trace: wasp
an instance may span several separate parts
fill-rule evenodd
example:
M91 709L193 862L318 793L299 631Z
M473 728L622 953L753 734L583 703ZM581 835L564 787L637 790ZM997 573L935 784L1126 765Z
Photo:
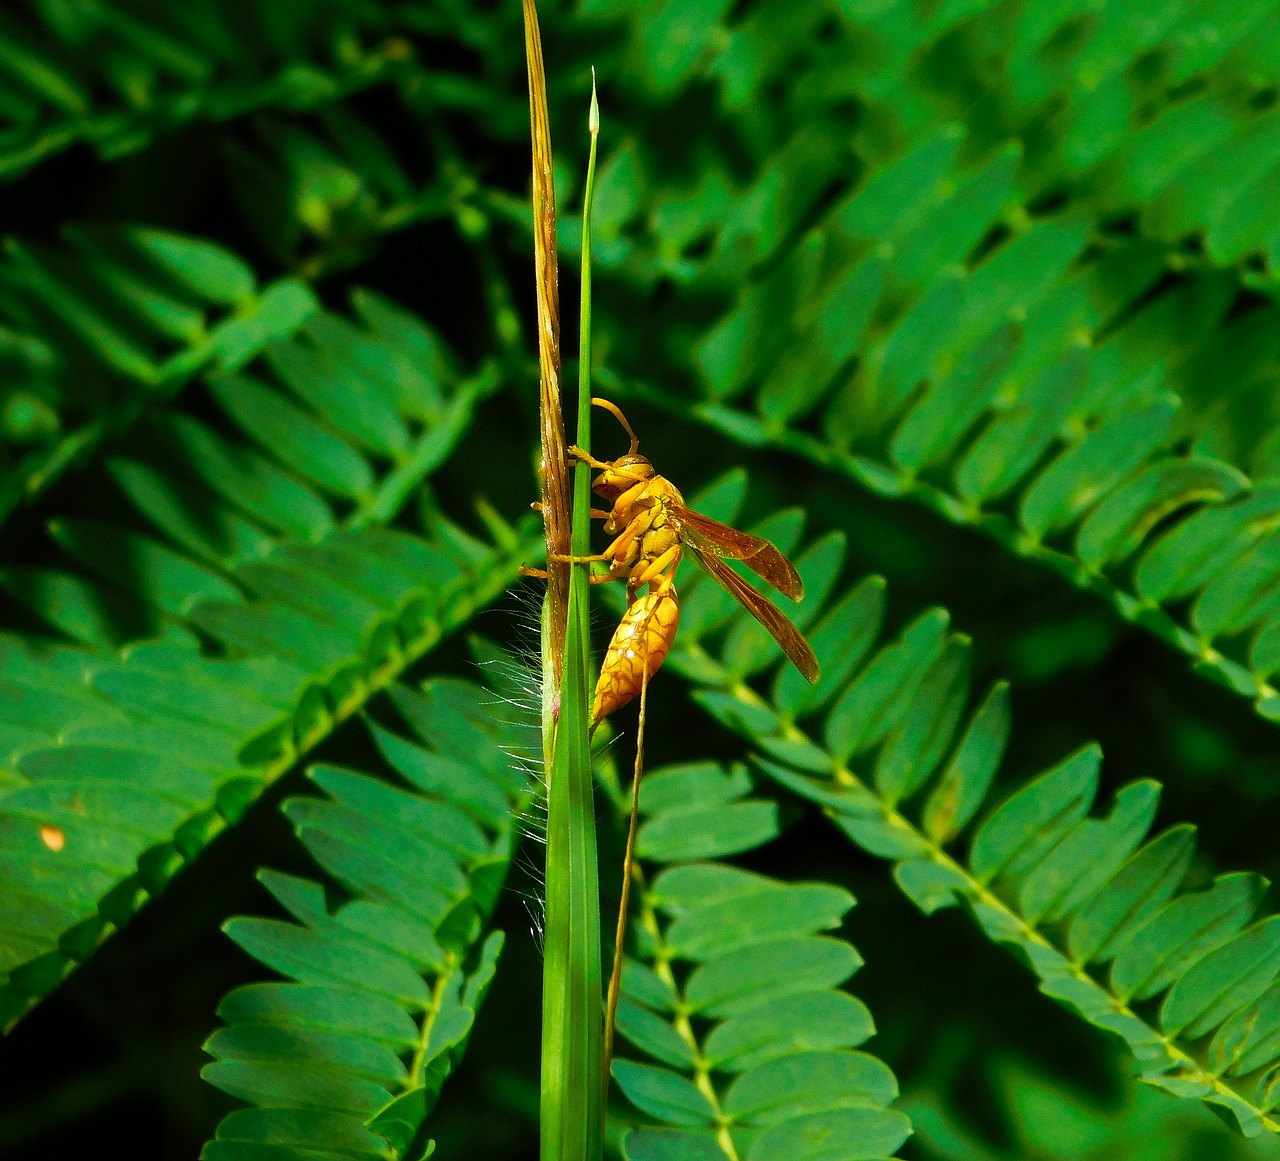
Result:
M793 564L769 541L738 530L689 509L680 491L639 452L639 441L622 411L607 399L592 398L592 404L611 412L631 438L628 453L612 461L600 461L576 446L568 449L568 457L600 472L591 485L593 493L612 503L609 511L591 509L592 518L603 519L605 532L616 537L601 554L572 558L574 563L605 562L609 570L591 577L592 584L625 580L629 604L606 652L594 696L593 722L597 723L636 697L661 665L672 645L679 622L679 604L675 584L676 572L686 549L723 588L764 626L798 670L812 684L820 672L813 651L798 629L769 599L738 576L725 560L740 561L778 591L796 602L803 597L803 583Z

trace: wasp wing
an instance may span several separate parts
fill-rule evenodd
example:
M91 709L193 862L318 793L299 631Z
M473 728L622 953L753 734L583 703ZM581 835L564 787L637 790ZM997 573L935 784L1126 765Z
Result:
M680 538L704 559L708 556L740 561L785 596L798 601L803 597L803 583L793 564L768 540L746 533L677 504L669 507L668 512Z
M805 638L786 616L763 595L742 579L720 558L702 550L696 545L690 544L691 550L698 561L724 589L761 623L804 677L812 684L818 680L819 668L815 655Z

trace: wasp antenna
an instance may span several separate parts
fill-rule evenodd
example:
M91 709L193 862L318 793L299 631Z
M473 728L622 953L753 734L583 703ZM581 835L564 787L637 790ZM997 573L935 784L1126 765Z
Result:
M603 408L611 413L620 423L630 437L631 443L628 454L635 455L638 451L638 439L625 416L617 405L606 399L594 396L591 400L592 405Z

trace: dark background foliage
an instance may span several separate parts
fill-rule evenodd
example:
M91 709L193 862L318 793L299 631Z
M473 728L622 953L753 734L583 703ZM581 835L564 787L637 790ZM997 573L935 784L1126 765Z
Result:
M1092 738L1105 747L1107 788L1150 775L1166 784L1158 822L1196 821L1202 836L1199 876L1240 866L1280 875L1272 817L1280 787L1275 728L1238 696L1190 672L1184 656L1040 565L914 504L879 497L784 451L747 448L693 418L699 338L748 283L768 276L810 225L926 123L967 122L966 157L976 165L1012 136L1026 143L1028 204L1043 213L1078 198L1103 234L1122 245L1143 229L1137 210L1108 195L1092 169L1063 165L1062 110L1074 97L1069 76L1029 115L1013 101L999 41L1026 6L981 5L898 62L854 17L910 9L922 23L949 6L760 3L734 5L620 4L547 5L543 29L565 218L565 319L574 316L573 206L580 193L590 64L601 78L603 185L597 345L610 372L686 399L682 412L630 397L629 417L664 474L692 488L743 462L751 469L747 519L798 505L814 534L837 528L849 538L851 578L875 571L888 579L892 626L937 603L976 644L976 682L1012 679L1015 729L1003 776L1011 787ZM442 511L468 521L477 495L513 519L534 495L535 371L523 46L515 4L292 2L284 8L314 35L268 49L250 37L196 79L131 72L127 50L95 76L94 39L57 49L86 80L87 108L118 114L137 131L98 134L87 111L52 111L37 125L15 120L0 196L0 228L27 246L61 247L68 224L144 223L212 239L248 259L262 283L288 273L303 276L326 306L345 310L352 287L370 287L430 321L466 369L495 359L503 387L484 400L430 496ZM791 831L747 864L782 878L820 878L847 885L860 900L845 929L868 961L856 982L880 1029L870 1047L896 1071L919 1131L903 1157L1263 1157L1275 1150L1238 1141L1202 1109L1139 1088L1119 1048L1036 992L1025 972L954 910L926 919L897 891L877 861L831 839L821 819L800 813ZM0 1045L0 1152L15 1159L68 1157L124 1146L138 1159L193 1157L232 1102L197 1077L219 997L262 972L218 931L226 915L271 910L253 872L263 863L307 873L309 862L275 808L303 782L293 770ZM441 1157L527 1158L536 1155L537 878L519 869L496 912L510 939L500 977L432 1126ZM18 479L28 451L125 409L138 390L122 375L39 378L11 362L6 404L8 472ZM145 424L124 425L9 515L0 555L4 568L54 560L45 525L51 516L116 514L122 501L102 463L154 440ZM655 686L648 763L741 756L741 743L711 724L669 682ZM292 57L341 77L346 43L358 45L368 73L300 95L252 92ZM472 629L528 652L534 586L526 584L475 619ZM0 46L56 44L56 5L30 0L0 17ZM1165 56L1127 48L1125 83L1149 103L1180 98ZM767 172L780 174L774 239L734 215ZM1115 29L1083 8L1052 46L1062 60ZM101 0L177 36L184 24L172 4ZM463 642L451 638L420 669L475 676ZM368 750L360 729L349 723L316 756L341 762ZM17 599L1 598L0 617L15 632L49 634ZM1247 315L1271 290L1241 276L1233 310ZM671 190L685 191L692 225L653 210ZM1192 280L1209 261L1192 247L1167 278ZM739 61L724 48L743 27L759 35ZM1251 99L1263 109L1277 90L1258 70ZM192 415L214 414L194 385L183 397ZM195 112L178 111L184 90L209 96ZM740 225L742 248L722 241L726 223ZM249 26L245 6L209 0Z

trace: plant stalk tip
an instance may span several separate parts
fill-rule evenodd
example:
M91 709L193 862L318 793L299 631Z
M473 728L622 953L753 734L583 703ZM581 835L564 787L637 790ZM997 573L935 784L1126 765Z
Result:
M600 126L599 117L599 109L597 95L595 69L592 65L592 88L588 127L593 138L598 135Z

